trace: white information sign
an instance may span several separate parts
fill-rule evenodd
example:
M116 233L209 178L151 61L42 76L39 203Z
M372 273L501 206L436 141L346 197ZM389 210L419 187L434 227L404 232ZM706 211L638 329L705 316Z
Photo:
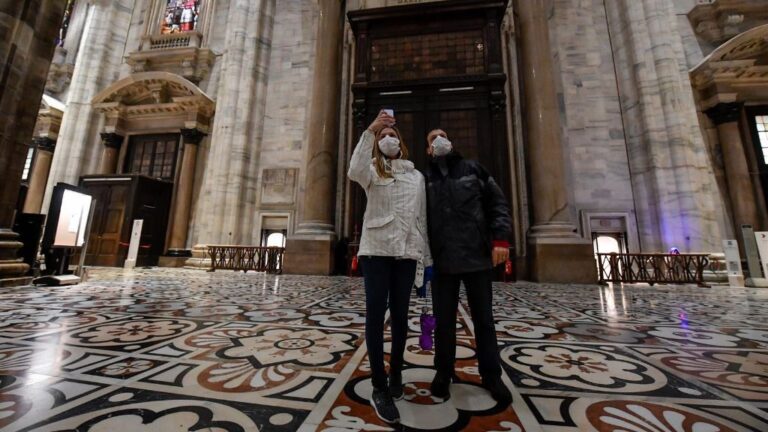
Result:
M739 252L738 242L735 240L724 240L725 257L726 261L728 276L743 276L741 264L741 260Z
M760 256L760 260L763 271L763 277L768 278L768 232L755 232L755 236L759 254Z
M134 220L128 252L128 254L123 268L130 269L135 269L138 252L143 224L143 220Z

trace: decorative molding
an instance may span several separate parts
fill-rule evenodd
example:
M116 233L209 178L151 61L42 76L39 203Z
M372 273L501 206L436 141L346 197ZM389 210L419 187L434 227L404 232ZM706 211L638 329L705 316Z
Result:
M717 125L732 122L737 122L741 115L743 104L738 102L734 102L730 103L721 103L705 111L705 114Z
M698 37L713 45L719 45L731 38L752 28L768 23L768 9L764 0L715 0L708 2L699 2L687 15L693 29Z
M33 137L33 143L36 148L41 151L46 151L54 154L56 144L56 140L48 137Z
M106 132L101 132L100 135L104 146L110 148L116 149L120 149L121 146L124 140L124 136L120 135L116 133Z
M139 50L129 54L126 60L134 73L156 71L164 71L180 75L196 84L202 81L209 73L216 57L211 50L202 47L203 35L197 32L184 32L180 33L153 35L145 35L142 39Z
M186 144L199 145L202 140L208 135L196 128L182 128L180 131L183 138L183 143Z

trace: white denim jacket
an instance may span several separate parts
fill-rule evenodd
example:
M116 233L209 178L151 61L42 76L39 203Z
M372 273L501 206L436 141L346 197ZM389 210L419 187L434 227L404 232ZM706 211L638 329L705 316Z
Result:
M416 169L411 161L397 159L391 160L393 178L380 178L371 157L375 139L374 134L367 130L363 134L353 153L347 177L363 186L367 196L367 202L358 256L386 256L419 261L424 267L433 265L428 241L425 181L423 175Z

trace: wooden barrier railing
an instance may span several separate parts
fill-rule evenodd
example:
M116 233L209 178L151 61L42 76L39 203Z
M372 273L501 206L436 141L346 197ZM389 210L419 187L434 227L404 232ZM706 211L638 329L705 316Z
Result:
M250 270L275 274L280 274L282 270L283 259L285 248L277 247L231 246L222 245L209 245L208 250L211 260L211 266L209 271L222 270L238 270L246 272Z
M706 286L702 274L709 264L708 254L612 254L597 254L598 260L599 283L604 284L609 282L618 283L634 283L643 282L653 285L657 283L666 284L678 284L695 283L701 286Z

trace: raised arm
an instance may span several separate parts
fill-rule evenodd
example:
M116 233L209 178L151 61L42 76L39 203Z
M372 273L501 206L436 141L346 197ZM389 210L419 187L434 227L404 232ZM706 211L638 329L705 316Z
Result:
M348 177L361 185L363 189L367 189L371 181L371 171L370 167L375 136L370 130L366 130L362 135L358 143L353 152L350 163L348 173Z
M384 111L382 110L376 118L362 135L352 155L348 172L348 177L352 180L358 183L366 190L370 184L372 175L370 167L372 158L373 147L375 144L375 138L377 133L386 126L394 124L395 120Z

